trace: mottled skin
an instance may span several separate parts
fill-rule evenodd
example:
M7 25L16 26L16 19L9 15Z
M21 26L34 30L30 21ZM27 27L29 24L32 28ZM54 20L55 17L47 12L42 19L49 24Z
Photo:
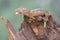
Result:
M51 14L47 13L49 12L42 9L39 8L39 9L30 10L26 8L19 8L16 10L16 14L21 15L22 14L27 16L33 19L35 19L35 16L45 16L43 19L46 21L48 21L48 16Z

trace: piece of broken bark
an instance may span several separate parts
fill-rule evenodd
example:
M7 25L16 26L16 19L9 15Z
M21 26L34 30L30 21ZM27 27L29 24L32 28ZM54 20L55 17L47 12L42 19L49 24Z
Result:
M60 25L57 25L57 24L53 16L53 15L48 16L48 20L45 28L44 29L43 24L44 20L41 18L40 17L42 16L38 16L34 17L37 19L32 19L32 21L33 22L29 23L29 19L30 19L28 16L24 15L24 20L21 25L21 27L18 32L15 32L14 28L10 21L9 20L5 20L3 17L1 18L4 24L5 24L8 31L9 36L9 40L60 40Z
M36 36L39 40L58 40L59 39L60 40L60 30L59 29L60 29L60 26L58 26L54 18L52 15L48 17L48 22L47 22L47 25L46 28L43 28L43 20L41 20L39 21L38 19L39 19L39 17L36 20L34 20L35 22L32 22L30 23L28 21L29 20L29 17L26 16L24 16L24 22L26 22L28 25L30 25L31 28L31 27L34 34L36 35ZM55 37L52 37L52 36L55 36ZM52 31L54 31L52 32ZM23 28L23 27L22 27ZM54 32L54 33L53 32ZM54 35L53 35L54 34ZM58 35L58 36L57 36Z

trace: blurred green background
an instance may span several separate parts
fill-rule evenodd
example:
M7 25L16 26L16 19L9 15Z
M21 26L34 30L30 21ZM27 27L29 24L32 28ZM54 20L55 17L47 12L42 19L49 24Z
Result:
M6 19L9 19L12 23L13 25L14 23L14 27L17 32L19 27L20 28L21 23L23 20L23 16L18 16L15 14L15 10L20 7L23 7L31 9L42 8L47 10L52 13L53 13L54 17L55 16L57 23L59 23L60 25L60 20L59 22L60 18L60 0L0 0L0 16L2 16ZM8 34L4 24L3 24L1 20L0 21L0 40L8 40L8 35L6 34Z

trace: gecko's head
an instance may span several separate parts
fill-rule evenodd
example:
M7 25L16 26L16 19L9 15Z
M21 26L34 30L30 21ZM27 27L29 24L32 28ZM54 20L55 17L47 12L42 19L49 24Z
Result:
M22 14L24 14L30 11L26 8L19 8L16 10L16 14L21 15Z

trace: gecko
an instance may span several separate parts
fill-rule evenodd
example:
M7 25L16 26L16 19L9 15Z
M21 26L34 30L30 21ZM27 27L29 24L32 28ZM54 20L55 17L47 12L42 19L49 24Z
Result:
M31 18L32 18L32 19L28 19L30 20L30 24L32 20L33 19L35 19L34 15L35 16L46 16L44 17L43 17L44 23L44 27L46 27L46 23L48 20L48 16L52 14L49 14L49 12L45 10L38 8L39 9L30 10L26 8L19 8L16 10L16 14L21 15L22 14L27 16Z
M35 19L34 15L35 16L41 16L45 15L44 19L45 19L46 22L48 19L49 14L50 15L48 12L48 11L38 8L39 9L30 10L26 8L19 8L16 10L16 14L21 15L22 14L27 16L33 19Z

